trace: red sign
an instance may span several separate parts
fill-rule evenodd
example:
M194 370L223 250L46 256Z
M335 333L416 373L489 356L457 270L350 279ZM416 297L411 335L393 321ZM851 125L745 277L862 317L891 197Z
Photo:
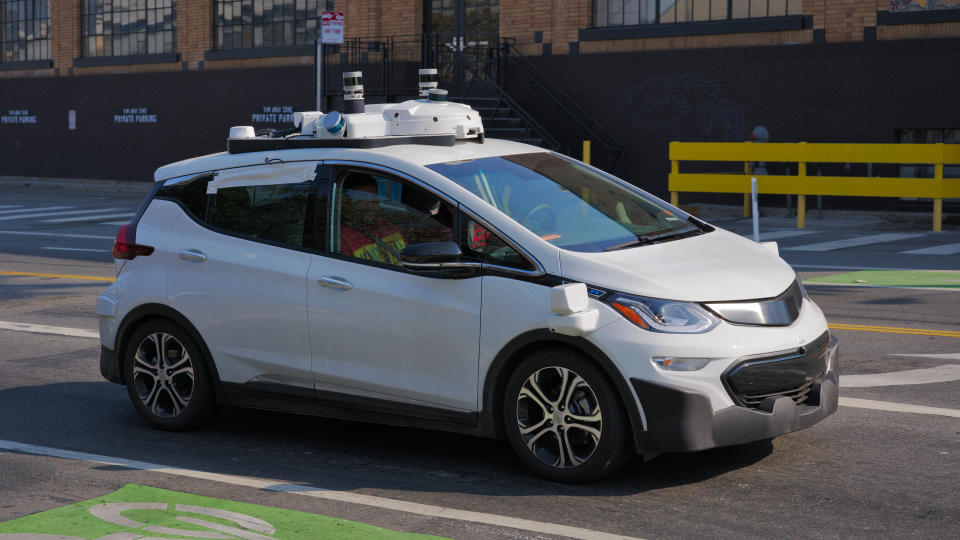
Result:
M342 44L344 40L344 12L323 11L321 21L321 35L320 42L324 44Z

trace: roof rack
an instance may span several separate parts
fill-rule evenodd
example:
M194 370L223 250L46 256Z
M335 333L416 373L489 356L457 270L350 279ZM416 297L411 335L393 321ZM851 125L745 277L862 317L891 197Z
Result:
M480 143L484 142L484 130L480 114L468 105L447 101L447 91L435 88L436 70L420 70L422 99L410 100L396 104L365 104L363 96L362 72L344 72L344 92L345 114L334 110L326 113L318 111L294 113L294 128L286 130L268 130L265 135L259 137L252 126L236 126L231 128L226 150L232 154L291 149L318 148L380 148L394 145L409 144L436 146L453 146L458 139L473 139Z

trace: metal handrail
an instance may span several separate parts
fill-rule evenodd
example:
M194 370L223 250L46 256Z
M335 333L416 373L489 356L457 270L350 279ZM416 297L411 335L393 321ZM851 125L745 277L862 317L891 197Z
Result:
M622 143L599 123L574 100L547 77L542 72L529 58L517 49L515 38L503 38L503 46L508 57L517 59L516 64L524 69L530 78L532 84L536 86L551 100L563 110L594 140L607 150L614 152L616 156L613 162L615 164L623 149Z

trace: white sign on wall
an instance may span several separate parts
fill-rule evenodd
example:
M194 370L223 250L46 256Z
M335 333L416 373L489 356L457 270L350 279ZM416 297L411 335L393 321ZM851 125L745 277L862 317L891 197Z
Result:
M344 13L333 11L323 11L321 21L321 37L320 42L323 44L342 44L344 39Z

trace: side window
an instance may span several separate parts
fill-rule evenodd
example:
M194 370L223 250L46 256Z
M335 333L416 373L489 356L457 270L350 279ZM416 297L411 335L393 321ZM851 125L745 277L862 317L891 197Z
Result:
M461 245L465 255L476 257L484 263L532 271L536 268L515 249L482 225L465 215L461 217Z
M454 241L453 228L454 211L451 206L426 190L378 172L353 170L344 170L339 178L339 212L334 237L334 251L362 259L400 266L399 252L407 246L427 242Z
M177 201L183 204L198 220L203 221L205 217L207 202L207 198L206 191L208 182L213 178L213 174L204 174L174 182L166 183L158 192L156 196L158 198Z
M221 187L210 198L206 219L208 225L236 234L297 247L314 247L312 202L316 191L317 182L303 182L292 184L281 184L229 187Z

